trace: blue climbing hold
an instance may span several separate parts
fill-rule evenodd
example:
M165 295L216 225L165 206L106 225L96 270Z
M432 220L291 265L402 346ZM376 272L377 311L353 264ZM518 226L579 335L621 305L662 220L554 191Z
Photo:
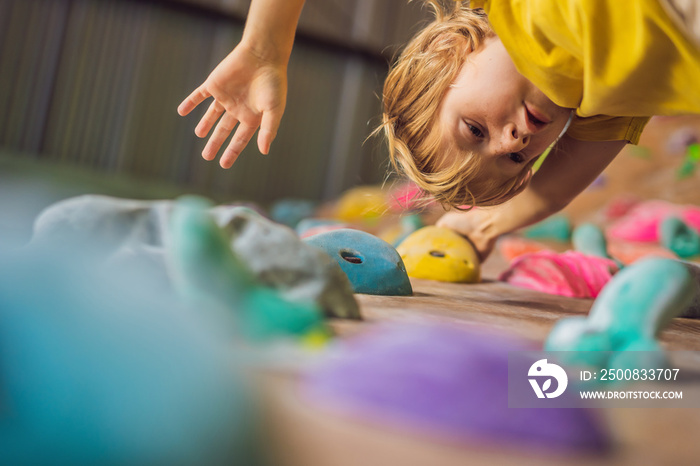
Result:
M309 244L323 250L336 260L347 275L353 286L354 292L359 293L378 295L412 295L412 287L404 263L396 249L388 243L373 235L359 230L351 229L340 229L311 236L303 240Z

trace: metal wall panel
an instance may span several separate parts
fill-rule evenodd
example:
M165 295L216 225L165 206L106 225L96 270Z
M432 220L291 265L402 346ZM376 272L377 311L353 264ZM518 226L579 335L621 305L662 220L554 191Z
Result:
M306 40L296 44L290 63L287 111L269 156L262 156L251 143L232 170L224 170L198 156L206 142L195 137L193 130L204 108L183 119L176 114L177 105L211 70L238 42L249 0L116 1L98 0L0 0L0 148L21 152L30 157L140 178L169 182L222 198L237 198L267 202L280 197L331 198L353 184L378 182L384 177L385 159L375 140L362 144L378 120L380 88L388 65L377 50L386 49L404 26L400 14L392 24L390 4L397 6L398 1L355 0L351 1L307 0L299 30L311 36L347 42L347 51ZM201 15L192 4L209 8ZM353 53L352 48L364 48L364 53ZM189 8L172 7L185 3Z

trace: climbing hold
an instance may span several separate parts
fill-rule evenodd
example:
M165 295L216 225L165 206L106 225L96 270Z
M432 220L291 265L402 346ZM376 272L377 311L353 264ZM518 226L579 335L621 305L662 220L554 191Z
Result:
M659 233L660 241L662 245L675 253L681 258L688 258L700 254L700 235L693 229L680 219L676 217L670 217L661 222L659 229Z
M610 443L601 421L592 410L546 408L508 409L508 357L528 349L528 345L509 337L482 331L469 331L449 325L427 322L413 324L396 322L389 325L380 325L369 331L339 343L303 377L302 393L309 401L327 409L352 413L370 420L421 432L437 438L472 444L485 442L516 448L579 452L583 451L598 452L607 449Z
M397 213L402 213L409 211L417 210L432 205L436 201L427 198L427 194L412 181L406 181L395 186L388 195L389 205L392 210Z
M340 229L312 236L304 239L307 244L320 249L336 260L349 279L356 293L380 295L412 295L412 288L403 261L393 246L371 234L359 230L349 229Z
M238 201L234 202L231 202L219 205L219 207L226 208L245 207L254 211L258 214L266 218L270 218L265 210L258 204L254 202L250 201Z
M216 224L207 211L210 205L206 200L192 196L185 196L176 203L171 222L171 242L166 252L176 290L191 301L226 312L234 313L243 336L255 340L284 335L295 335L302 336L325 328L319 309L313 302L292 303L280 297L277 291L257 283L253 275L231 249L227 236Z
M58 464L65 465L112 464L258 464L250 455L263 444L253 433L257 424L248 385L230 339L231 319L208 309L190 307L178 299L142 266L149 258L140 255L130 262L110 263L90 253L101 250L99 235L78 245L72 243L29 248L17 256L0 258L0 342L0 374L4 410L0 410L0 450L3 464L22 465Z
M569 251L560 254L550 251L542 251L520 256L513 261L508 269L502 273L499 279L512 285L556 295L580 298L595 298L610 279L619 269L617 264L613 260L587 255L574 251Z
M516 236L504 236L498 240L497 244L501 254L509 263L517 257L527 254L546 250L550 250L547 246L539 242Z
M275 202L270 209L271 218L276 222L294 228L303 219L313 216L317 207L317 203L310 200L300 199L283 199Z
M448 228L433 226L427 226L416 231L410 235L399 245L397 249L405 263L407 272L410 277L449 282L476 283L480 282L480 261L478 255L469 241L454 231Z
M628 265L646 257L652 257L674 259L678 258L674 252L657 244L651 243L623 241L614 239L608 242L608 250L611 256L624 265Z
M641 202L637 197L629 195L623 195L615 198L608 202L608 203L604 208L602 212L603 219L606 221L612 221L622 217L628 213L635 206Z
M286 300L300 303L315 302L329 316L354 319L360 319L359 309L347 277L335 262L322 253L304 244L290 228L268 219L247 207L220 206L206 208L208 213L227 234L235 254L254 275L254 281L277 289ZM95 238L99 238L99 251L93 251L106 261L115 262L138 261L140 267L149 267L149 275L160 278L162 287L171 286L164 258L165 250L170 243L170 223L175 203L171 200L144 201L94 195L87 195L68 199L49 206L36 220L30 246L56 248L68 245L93 244Z
M409 214L411 215L402 216L400 220L401 229L401 233L392 244L396 247L400 244L403 240L414 232L424 227L425 224L422 218L419 214Z
M406 238L414 232L426 226L419 214L410 214L401 217L398 224L390 230L383 232L382 238L396 247Z
M700 230L700 207L689 205L681 205L659 200L653 200L640 203L635 206L624 216L609 226L606 230L606 234L609 239L618 239L630 241L659 242L659 224L669 217L675 216L680 218L693 229Z
M544 220L528 228L523 232L523 236L533 239L550 239L564 242L569 241L571 235L572 227L568 217L564 215L555 215Z
M600 293L587 317L565 318L556 323L545 343L545 350L565 351L564 358L565 362L590 365L600 367L639 368L648 355L643 352L653 352L654 363L663 364L666 359L656 339L672 318L683 314L696 295L696 283L687 268L681 262L665 259L649 258L638 262L620 271ZM624 356L610 352L631 351ZM660 366L643 366L648 367L664 367Z
M690 176L696 171L697 165L700 160L700 144L696 143L689 144L686 150L686 155L684 160L681 166L678 170L677 174L677 178L680 179L686 178Z
M372 186L360 186L348 190L341 195L336 204L335 213L336 218L344 222L363 222L372 224L376 223L381 216L385 214L389 207L386 201L386 193L381 188Z
M316 303L327 316L352 319L361 319L358 305L354 297L352 286L343 270L331 258L314 248L307 245L289 228L269 220L248 209L243 208L223 209L214 208L210 211L225 231L230 235L230 244L233 251L253 273L257 282L278 290L283 298L296 303Z
M607 249L607 241L602 231L598 226L591 223L585 223L578 226L574 231L572 235L572 242L575 250L587 255L605 258L610 258Z
M425 226L421 216L416 213L401 216L398 222L381 231L378 235L379 237L396 247L409 235L415 231Z

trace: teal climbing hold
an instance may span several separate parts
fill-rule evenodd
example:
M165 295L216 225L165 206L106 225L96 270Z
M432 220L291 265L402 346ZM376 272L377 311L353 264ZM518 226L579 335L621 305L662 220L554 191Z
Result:
M405 239L413 233L418 230L426 226L425 223L420 215L416 213L412 214L401 216L400 223L401 229L401 233L398 237L393 243L393 247L398 247L401 243Z
M545 351L563 351L564 362L602 367L628 368L633 369L651 363L663 367L667 360L657 340L659 333L668 325L672 318L683 314L695 297L696 291L695 281L684 264L676 260L657 258L648 258L639 261L620 271L604 288L594 303L588 317L565 318L556 323L545 342ZM651 351L653 362L643 358L649 357Z
M591 223L585 223L580 225L573 231L572 238L572 242L575 250L585 254L605 258L610 258L607 249L607 241L602 230L597 226Z
M659 235L660 241L663 246L677 254L681 258L688 258L700 254L700 235L693 229L680 219L676 217L669 217L662 222L659 226Z
M356 293L379 295L412 295L412 287L404 263L396 249L388 243L373 235L359 230L349 229L340 229L319 234L304 239L305 242L323 250L338 262L340 266L347 275Z
M270 210L270 217L276 222L295 228L300 221L313 216L316 210L317 204L311 200L299 199L281 199L274 203Z
M244 336L254 340L259 340L277 336L293 335L302 336L326 331L319 308L313 303L295 303L284 300L275 289L258 284L251 273L233 252L224 233L206 212L211 205L207 200L193 196L186 196L178 200L173 215L171 226L172 243L167 252L176 289L190 300L231 313L237 318L239 330Z
M100 254L102 238L97 235L76 245L72 243L28 248L16 255L2 254L0 272L0 379L2 383L2 407L0 411L0 463L7 465L89 465L261 464L255 450L264 448L258 432L257 414L247 378L225 329L231 320L202 308L189 307L149 271L149 257L141 255L130 261L105 263Z
M571 223L567 216L561 215L557 215L548 218L528 228L524 231L523 236L533 239L550 239L565 242L571 238L572 227Z

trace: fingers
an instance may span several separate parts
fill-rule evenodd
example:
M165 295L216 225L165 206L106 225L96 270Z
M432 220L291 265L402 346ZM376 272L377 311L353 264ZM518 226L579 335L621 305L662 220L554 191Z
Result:
M201 120L195 129L195 133L198 137L203 138L208 134L216 122L224 112L224 108L218 101L214 100Z
M250 140L258 127L241 123L224 153L220 161L221 167L226 169L231 167Z
M269 154L270 146L276 135L279 127L283 112L279 111L268 111L263 113L260 129L257 141L260 152L264 154Z
M225 113L221 118L214 131L207 143L202 153L202 157L206 160L213 160L223 144L233 130L238 121L229 113Z
M184 116L188 114L196 107L205 100L212 95L202 86L200 86L191 93L178 107L178 111L179 115Z

